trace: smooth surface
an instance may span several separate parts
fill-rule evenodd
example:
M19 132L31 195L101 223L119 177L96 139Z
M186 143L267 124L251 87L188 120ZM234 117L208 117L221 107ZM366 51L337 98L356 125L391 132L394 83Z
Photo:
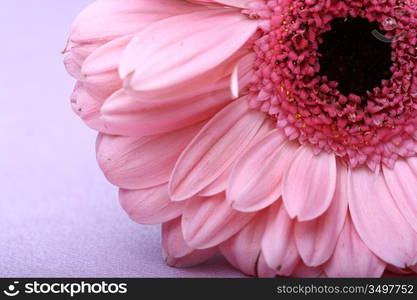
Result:
M54 0L2 0L0 6L0 36L2 36L0 82L0 277L54 277L58 276L85 277L236 277L241 275L221 259L217 258L201 266L184 270L167 267L163 261L161 255L159 226L144 226L133 223L119 207L116 188L107 183L97 166L94 153L95 133L86 127L71 110L68 102L74 81L65 73L60 52L64 47L72 20L82 8L93 1L89 0L58 1Z

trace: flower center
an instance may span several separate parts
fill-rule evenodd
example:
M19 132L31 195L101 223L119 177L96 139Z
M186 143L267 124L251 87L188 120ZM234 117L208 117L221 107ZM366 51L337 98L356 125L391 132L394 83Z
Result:
M332 29L322 35L323 42L319 47L320 76L327 76L329 80L338 82L337 88L343 95L347 96L351 93L362 96L368 91L372 91L376 87L380 86L383 79L389 80L392 76L390 69L392 65L391 56L392 49L390 43L379 40L373 35L381 31L377 22L370 22L366 19L360 18L335 18L330 24ZM365 101L362 106L366 105Z
M352 167L364 164L375 170L381 163L391 167L399 157L415 156L417 152L417 65L417 0L404 1L346 0L337 1L327 0L259 0L251 4L252 10L248 12L249 16L260 19L260 30L253 43L256 59L253 67L255 72L249 88L251 106L269 115L291 140L297 140L301 144L310 144L317 154L322 151L333 152Z

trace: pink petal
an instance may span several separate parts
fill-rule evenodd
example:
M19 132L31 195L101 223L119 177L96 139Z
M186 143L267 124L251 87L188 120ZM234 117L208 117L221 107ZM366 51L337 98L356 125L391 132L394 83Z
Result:
M139 31L148 25L168 17L191 12L199 8L180 0L123 0L123 4L118 0L97 1L88 7L78 16L73 25L71 36L71 40L78 43L87 42L91 42L99 40L109 40Z
M249 110L246 99L241 99L232 103L212 118L182 154L177 163L171 177L170 184L171 198L174 200L183 200L191 197L196 194L211 183L225 171L235 160L255 136L265 119L265 115L257 111Z
M163 184L159 186L137 190L125 190L121 189L119 195L121 205L132 220L142 224L159 224L173 219L181 215L184 208L184 203L180 202L172 202L169 197L168 192L167 184Z
M183 237L181 223L181 217L176 219L162 224L161 237L162 235L162 243L163 247L168 255L175 258L183 257L191 253L194 249L189 247L185 241Z
M212 248L201 250L196 250L188 246L185 242L182 234L181 223L181 218L175 219L162 225L162 238L163 254L164 258L168 265L179 267L188 267L199 264L205 261L210 258L215 254L217 250L216 248Z
M182 225L184 238L189 246L193 248L202 249L213 247L223 242L241 230L254 216L254 214L248 214L240 213L232 209L226 201L223 193L209 198L196 198L188 202L182 217Z
M213 2L215 1L207 0L186 0L186 1L197 4L206 5L215 5L218 3Z
M247 8L250 1L254 1L252 0L186 0L193 3L208 5L223 5L240 8Z
M262 251L266 262L270 268L277 270L277 274L284 276L290 276L299 261L299 258L294 239L293 226L294 221L289 218L286 211L281 203L277 203L269 208L269 214L265 232L262 241Z
M255 32L258 24L238 12L225 9L207 9L202 11L172 17L158 22L146 28L135 37L126 49L120 67L120 74L123 79L134 71L133 76L130 80L130 84L136 91L148 91L164 89L187 81L207 72L224 62L242 47ZM200 20L209 20L204 23Z
M183 99L177 102L153 103L137 101L131 95L127 94L123 90L116 93L106 101L101 109L102 119L109 131L115 134L134 136L150 135L173 131L201 122L210 118L227 105L231 101L228 89L224 88L211 91L206 94L196 96L189 99Z
M259 256L261 255L261 242L265 227L265 217L263 213L260 213L257 217L253 219L248 225L235 235L220 245L220 251L233 266L246 274L252 276L256 276L257 272Z
M350 217L347 217L342 231L339 238L333 255L326 265L323 267L328 277L356 277L360 278L367 277L380 277L384 271L386 264L373 254L362 241L354 228Z
M347 168L340 164L337 167L337 180L335 192L329 209L320 217L311 221L303 222L296 222L295 227L295 238L298 251L305 264L312 267L321 265L329 259L333 253L341 231L345 222L347 210L347 193L346 189L347 185Z
M199 195L205 197L212 196L225 191L229 178L231 169L229 168L225 171L217 178L210 184L199 192Z
M324 277L324 274L321 268L317 267L312 267L306 266L301 260L298 265L296 267L293 272L292 277L301 278L320 278Z
M132 35L128 35L114 40L110 42L105 44L94 51L87 57L82 66L82 74L86 77L98 76L98 75L109 72L114 72L118 77L118 67L124 50L133 37Z
M368 248L383 260L398 267L403 268L415 264L417 256L417 234L403 217L389 191L382 175L372 173L367 167L354 168L350 173L348 183L348 194L349 206L354 225L359 235Z
M229 180L230 174L233 170L234 164L230 165L218 178L198 193L201 196L212 196L225 191ZM251 147L264 137L275 129L275 127L271 122L265 121L262 125L260 129L256 134L256 135L252 140L250 144L245 148L245 150ZM244 150L235 161L239 161L240 157L246 152Z
M281 182L287 168L297 149L297 146L290 143L284 143L287 139L281 132L274 131L249 149L239 160L235 166L230 177L230 181L227 190L227 200L231 202L234 208L244 212L260 210L268 206L278 199L281 195Z
M398 160L395 164L393 170L384 166L383 171L387 185L398 207L405 218L416 232L417 230L417 158L411 158L407 160Z
M273 269L269 267L269 266L266 262L263 253L261 253L258 259L257 266L257 272L256 276L260 278L273 278L277 276L276 270Z
M81 82L77 82L77 83L71 96L71 102L72 108L77 115L85 121L88 126L99 131L106 131L100 118L99 111L102 104L101 98L97 98L89 93Z
M250 56L246 48L242 48L234 54L226 61L205 73L195 77L182 84L163 89L150 91L139 91L135 90L131 83L134 73L128 74L124 80L124 87L127 93L131 95L135 99L142 102L155 103L179 102L185 99L197 99L201 95L209 95L214 91L224 89L227 94L229 99L232 99L232 94L230 88L230 78L234 67L239 63L239 85L241 86L241 90L244 91L246 87L250 82L250 79L254 71L253 70L252 65L240 62L249 60L246 58Z
M308 221L316 218L323 214L330 206L334 194L336 183L336 160L334 154L322 153L315 155L311 147L307 146L303 146L298 151L285 176L283 188L283 200L286 208L291 218L298 217L298 221Z
M249 52L249 53L245 55L237 62L235 70L237 71L237 76L239 80L238 84L239 86L239 92L242 92L243 89L247 87L247 86L251 81L255 72L253 67L256 59L257 58L255 54L253 52Z
M239 81L238 66L236 65L232 72L231 81L230 85L232 98L235 99L239 98L239 92L240 90L239 85Z
M167 182L177 159L185 147L196 134L202 125L197 125L166 134L139 138L105 135L100 135L97 141L97 160L105 175L110 182L122 188L129 189L142 189L159 185Z
M88 44L82 44L80 45L69 42L65 51L64 64L69 74L78 80L82 79L83 75L81 73L81 69L83 64L87 57L97 49L102 46L106 42L100 42Z
M245 87L249 84L252 77L254 73L254 69L253 67L256 57L253 53L249 53L249 54L240 59L234 67L232 73L230 80L230 84L231 94L234 100L240 97L240 93L244 91Z
M166 263L168 265L172 267L181 268L186 268L195 266L201 264L205 262L216 254L216 248L209 248L211 249L195 250L191 252L191 253L186 256L178 258L175 258L168 255L163 250L163 256Z
M230 86L231 82L232 71L237 68L238 78L239 92L243 93L247 93L247 88L253 76L254 71L253 67L254 55L245 48L243 48L230 57L227 61L205 73L200 76L195 77L183 86L179 85L165 90L150 91L144 92L135 90L130 86L131 74L126 77L124 81L125 90L129 94L137 101L155 104L170 103L177 103L178 105L188 99L196 101L204 101L208 102L219 101L212 95L222 91L229 102L233 97Z
M91 76L85 77L83 74L82 82L85 89L92 95L97 98L101 99L101 103L104 103L104 101L115 93L122 88L122 83L116 71L114 70L108 72L93 74Z
M122 88L122 82L118 75L117 71L120 58L123 51L127 44L130 40L132 36L127 36L116 39L94 50L86 59L83 63L79 78L82 82L85 89L92 95L100 99L101 104L109 97L118 90Z
M254 0L214 0L214 2L218 2L217 3L229 6L241 8L247 8L249 3L250 2Z

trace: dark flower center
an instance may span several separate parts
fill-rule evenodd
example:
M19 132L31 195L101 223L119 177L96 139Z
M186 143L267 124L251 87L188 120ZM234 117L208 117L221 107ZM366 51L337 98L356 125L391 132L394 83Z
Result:
M376 87L380 86L382 80L391 78L392 74L390 70L392 63L391 59L392 51L391 43L380 40L374 36L375 32L385 34L380 30L378 22L370 22L366 19L362 18L335 18L331 23L332 30L327 32L322 35L323 41L319 47L320 59L320 75L327 76L329 80L338 82L337 89L343 94L347 96L351 93L364 97L367 91L371 91Z

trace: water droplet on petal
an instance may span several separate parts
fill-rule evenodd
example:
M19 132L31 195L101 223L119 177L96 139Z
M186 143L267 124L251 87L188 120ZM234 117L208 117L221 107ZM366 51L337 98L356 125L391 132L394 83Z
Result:
M383 20L382 25L383 29L387 31L391 31L395 29L397 27L397 23L395 19L390 17L388 17Z

